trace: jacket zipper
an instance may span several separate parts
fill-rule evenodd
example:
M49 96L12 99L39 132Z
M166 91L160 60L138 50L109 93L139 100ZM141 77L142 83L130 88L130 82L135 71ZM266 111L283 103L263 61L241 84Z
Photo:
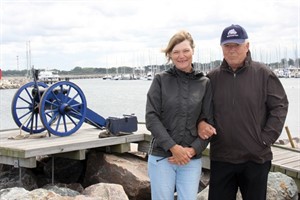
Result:
M236 77L236 73L233 73L233 80L234 78L233 83L233 102L232 102L234 106L235 104L235 96L236 98L235 90L236 92L235 87L236 83L235 82Z

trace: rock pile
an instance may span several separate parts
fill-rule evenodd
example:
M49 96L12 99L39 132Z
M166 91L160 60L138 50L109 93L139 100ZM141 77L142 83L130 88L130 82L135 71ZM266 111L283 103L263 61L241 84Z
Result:
M16 89L29 82L30 80L28 78L22 77L16 77L12 78L8 78L2 79L0 81L0 89Z
M87 153L87 159L83 161L54 157L54 182L52 179L52 158L48 157L39 158L36 169L28 169L22 168L21 173L21 177L19 177L19 169L6 165L1 165L0 170L0 199L12 200L15 199L25 199L29 200L36 199L67 200L71 199L90 200L96 199L100 200L124 200L128 199L133 200L144 200L151 199L150 190L150 183L147 174L147 164L145 157L131 153L119 154L111 154L98 150L92 150Z

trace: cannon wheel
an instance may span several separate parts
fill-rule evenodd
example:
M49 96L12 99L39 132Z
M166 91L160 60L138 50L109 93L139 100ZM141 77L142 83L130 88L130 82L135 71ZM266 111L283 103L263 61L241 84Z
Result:
M81 89L75 84L71 82L66 81L62 81L54 84L48 88L44 93L41 99L40 106L40 117L43 124L46 129L51 133L57 136L67 136L72 134L78 130L81 126L85 119L87 107L86 99Z
M18 89L13 98L11 106L11 112L14 120L17 125L23 130L30 133L40 133L44 131L45 129L38 116L39 116L39 109L38 105L40 101L40 95L37 95L38 93L33 94L33 91L38 91L42 88L46 88L49 86L48 85L42 82L29 82Z

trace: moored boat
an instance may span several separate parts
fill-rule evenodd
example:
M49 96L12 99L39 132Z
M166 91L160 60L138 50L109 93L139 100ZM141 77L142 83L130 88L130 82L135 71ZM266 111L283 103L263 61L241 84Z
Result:
M59 81L59 77L60 78L57 72L53 71L45 70L43 71L39 71L38 80L42 82L49 83L53 83Z

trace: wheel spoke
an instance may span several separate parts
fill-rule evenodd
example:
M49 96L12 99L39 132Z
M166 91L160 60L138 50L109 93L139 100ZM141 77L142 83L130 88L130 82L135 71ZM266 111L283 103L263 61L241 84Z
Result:
M67 102L67 104L71 104L69 103L74 101L73 100L80 94L77 93L73 98L69 98L71 99Z
M19 100L20 99L27 103L27 104L31 105L32 103L23 98L24 97L19 96Z
M54 112L58 112L58 108L57 108L50 110L46 110L44 111L46 114Z
M29 125L31 125L32 120L32 116L30 114L30 117L25 127L27 127L28 129ZM29 130L31 130L30 127Z
M71 86L69 86L69 89L66 95L66 97L69 97L71 90Z
M65 102L65 99L63 99L64 97L63 93L64 95L64 89L63 85L60 85L59 88L60 94L62 95L60 95L62 99L61 100L60 98L61 102Z
M63 118L64 130L66 133L67 131L67 129L65 116L64 114L62 117Z
M72 115L71 117L68 113L67 116L74 125L77 126L77 123L73 120Z
M51 91L52 94L58 103L59 103L61 102L61 98L60 100L55 93L53 92L55 91Z
M61 115L59 115L56 126L56 129L54 130L58 131L59 125L60 125Z
M26 107L16 107L17 110L28 109L32 108L30 107L32 106L28 106Z
M25 90L27 94L31 101L33 101L32 95L29 93L28 88L25 88Z
M33 112L31 111L26 112L24 115L23 115L18 118L19 120L26 116L27 115Z
M71 106L71 111L70 112L75 115L79 117L83 117L82 116L81 112L80 112L74 108L76 106ZM78 106L81 106L83 104L78 104Z
M48 123L50 126L52 125L57 118L58 114L59 115L58 111L56 114L55 112L52 116L48 114L49 115L47 115L50 119Z

